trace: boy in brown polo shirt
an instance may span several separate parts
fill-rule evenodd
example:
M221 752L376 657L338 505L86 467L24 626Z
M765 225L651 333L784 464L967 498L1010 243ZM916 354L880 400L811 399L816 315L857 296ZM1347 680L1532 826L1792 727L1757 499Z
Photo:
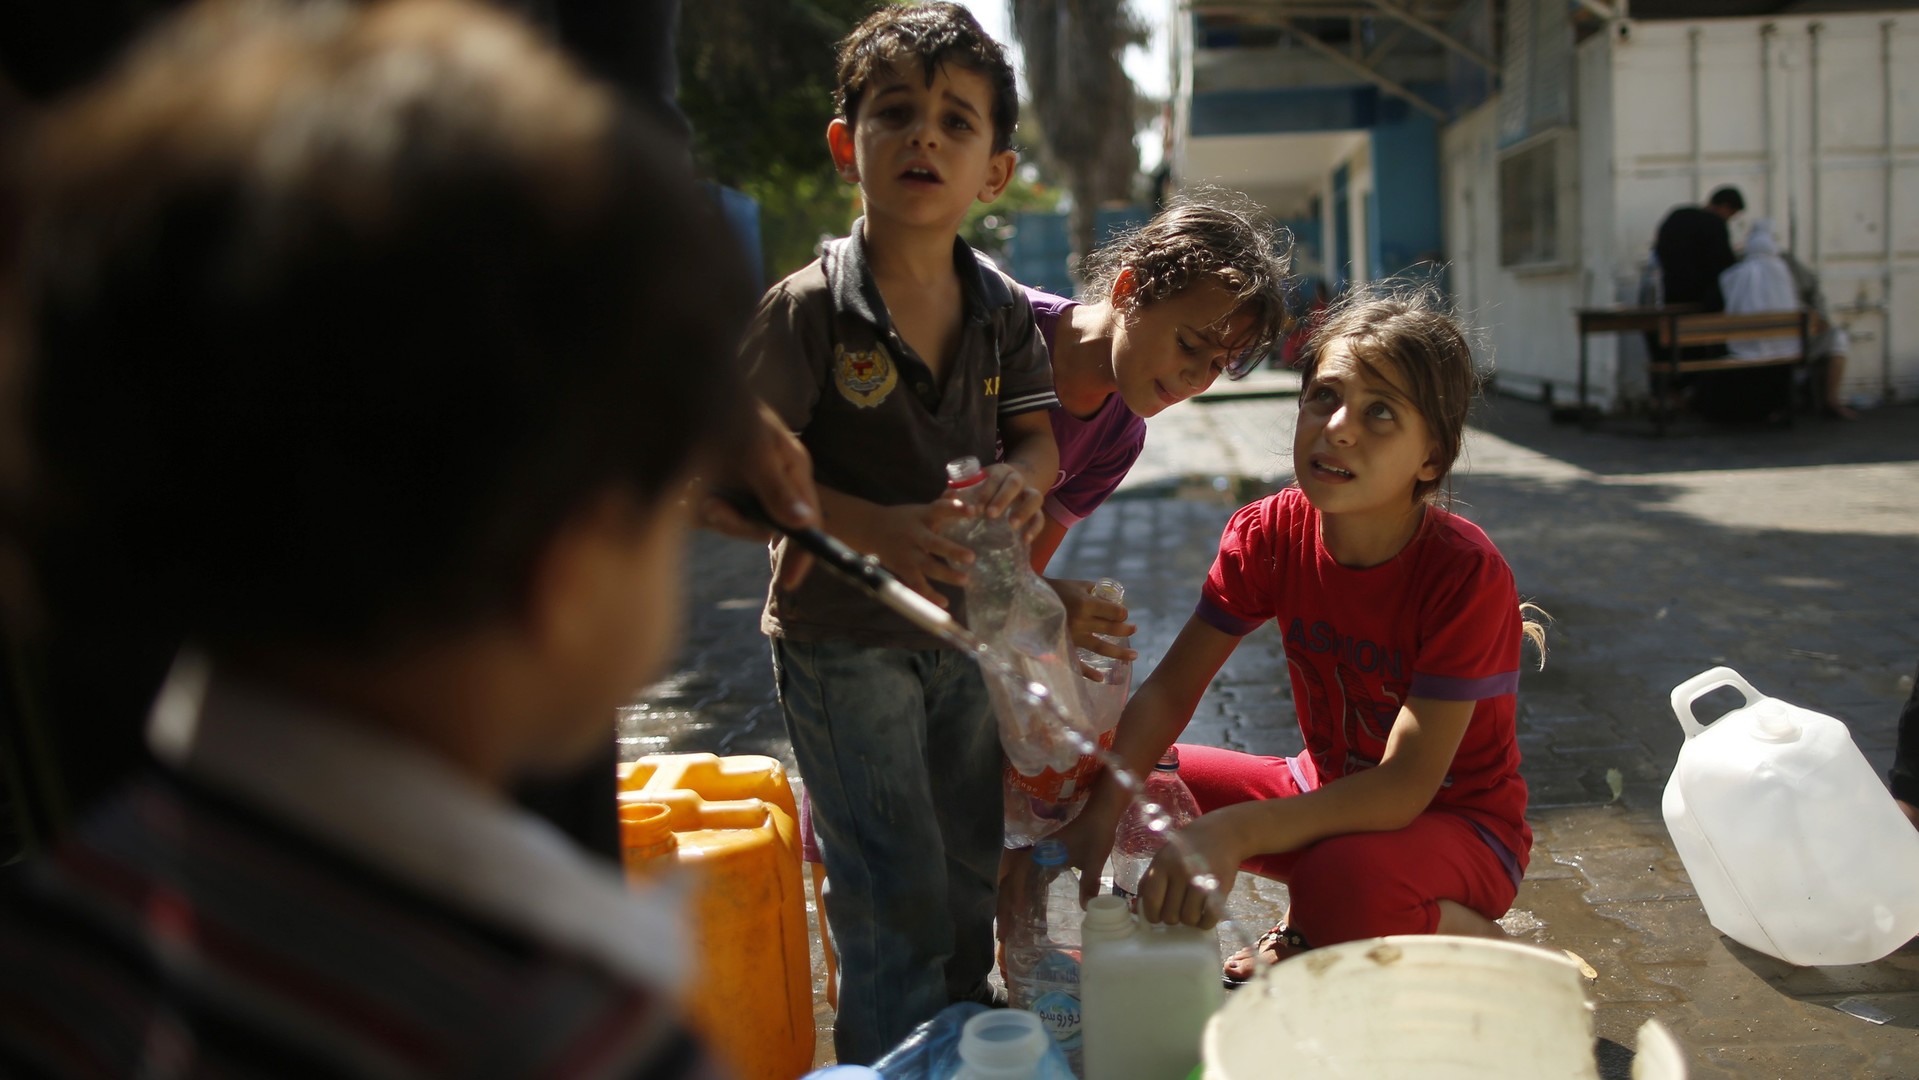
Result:
M745 346L756 390L800 436L813 458L827 528L945 607L956 608L971 553L939 533L961 510L943 495L945 462L967 454L989 463L990 513L1006 515L1031 537L1058 464L1048 411L1056 401L1045 347L1020 289L957 238L972 202L997 199L1017 164L1009 143L1018 108L1013 72L1001 49L959 4L887 6L862 23L840 46L838 117L828 129L828 145L842 177L859 185L866 216L815 262L774 286L764 298ZM978 666L829 575L813 574L797 588L773 587L764 618L789 735L813 801L814 822L830 877L825 907L841 963L836 1045L841 1063L869 1062L950 1001L986 995L1001 839L1000 746Z

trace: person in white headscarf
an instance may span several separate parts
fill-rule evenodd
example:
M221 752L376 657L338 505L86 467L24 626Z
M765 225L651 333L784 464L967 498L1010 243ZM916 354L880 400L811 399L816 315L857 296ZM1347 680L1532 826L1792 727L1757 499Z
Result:
M1742 259L1719 276L1728 314L1811 308L1815 314L1807 352L1810 365L1824 364L1823 404L1829 414L1846 420L1857 416L1838 396L1850 341L1844 329L1832 324L1816 272L1780 249L1770 221L1762 219L1753 222ZM1790 335L1776 339L1730 343L1730 356L1753 359L1792 355L1799 350L1799 341Z
M1752 223L1742 258L1719 275L1719 287L1724 299L1724 311L1730 315L1798 310L1802 303L1792 270L1781 256L1771 221L1760 219ZM1787 402L1792 369L1779 366L1702 373L1694 388L1694 409L1710 419L1735 422L1783 422L1789 418L1781 403ZM1803 345L1795 333L1776 337L1727 343L1727 353L1736 359L1757 360L1796 356Z
M1802 306L1791 270L1782 257L1769 220L1759 219L1752 222L1742 258L1720 274L1719 280L1727 314L1746 314L1795 310ZM1738 359L1767 359L1796 355L1802 344L1795 334L1780 337L1728 343L1728 353Z

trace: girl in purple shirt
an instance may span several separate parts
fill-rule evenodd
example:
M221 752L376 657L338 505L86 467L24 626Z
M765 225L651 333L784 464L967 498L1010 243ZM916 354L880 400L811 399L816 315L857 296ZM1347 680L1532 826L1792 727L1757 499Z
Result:
M1146 419L1207 389L1222 374L1234 379L1250 371L1272 349L1284 326L1283 285L1288 261L1273 231L1234 205L1245 200L1211 193L1175 201L1142 227L1087 256L1084 303L1028 288L1038 325L1050 349L1058 404L1050 416L1060 455L1060 474L1044 503L1044 525L1032 545L1032 565L1041 574L1069 530L1104 502L1132 467L1144 446ZM1104 655L1131 660L1132 651L1098 636L1121 637L1133 633L1123 605L1090 597L1091 582L1051 581L1066 605L1075 644Z

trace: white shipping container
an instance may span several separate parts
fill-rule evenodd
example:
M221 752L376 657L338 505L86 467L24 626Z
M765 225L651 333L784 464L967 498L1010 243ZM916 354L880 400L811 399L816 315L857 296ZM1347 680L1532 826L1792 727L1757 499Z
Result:
M1560 182L1561 196L1577 199L1574 232L1554 265L1501 268L1498 176L1501 157L1524 147L1498 147L1493 103L1461 118L1442 133L1448 252L1461 302L1489 327L1504 387L1567 401L1573 396L1578 353L1572 308L1631 302L1658 224L1677 205L1702 202L1713 188L1732 183L1743 191L1749 210L1732 224L1736 247L1754 217L1771 218L1784 245L1820 272L1833 316L1852 336L1843 396L1870 401L1919 399L1919 15L1875 13L1811 17L1618 23L1581 43L1570 79L1576 95L1576 131L1558 133L1577 155ZM1595 401L1605 406L1645 394L1642 343L1621 338L1590 341Z

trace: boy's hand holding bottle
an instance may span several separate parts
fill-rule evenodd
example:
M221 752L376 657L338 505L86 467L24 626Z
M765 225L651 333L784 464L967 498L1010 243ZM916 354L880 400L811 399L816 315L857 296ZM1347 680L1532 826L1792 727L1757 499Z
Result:
M943 497L924 504L910 503L874 508L868 527L863 532L864 548L908 587L943 608L950 606L947 598L936 589L936 584L963 586L968 578L964 569L974 561L974 554L964 545L942 534L948 523L969 516L969 509L956 499Z

